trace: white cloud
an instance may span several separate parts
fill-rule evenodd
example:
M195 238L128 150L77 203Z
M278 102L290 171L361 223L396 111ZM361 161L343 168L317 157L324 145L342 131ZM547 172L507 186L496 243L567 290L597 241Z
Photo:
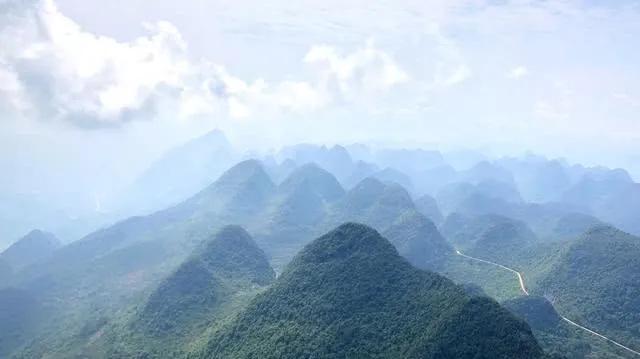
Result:
M185 93L202 92L203 78L198 74L199 69L187 60L186 45L176 28L166 22L145 25L149 34L127 43L83 31L76 23L59 12L52 0L45 0L31 5L26 5L22 12L3 14L4 20L12 20L0 32L0 40L3 44L0 54L0 73L12 80L0 88L0 99L26 117L47 119L47 121L68 120L83 126L106 126L138 118L150 118L160 109L160 103L173 98L179 108L181 98Z
M511 79L519 79L524 77L528 75L529 71L528 71L527 67L521 65L513 68L508 71L507 77Z
M397 65L390 55L374 47L373 41L369 40L365 47L345 55L340 54L334 47L323 45L313 46L305 57L304 61L318 70L321 75L321 82L326 87L336 86L342 95L347 97L352 96L356 93L371 93L385 90L395 85L408 81L409 75Z
M469 79L472 75L472 70L468 65L457 43L453 40L444 34L438 25L434 24L426 30L433 38L437 42L436 51L438 58L436 65L435 77L433 83L433 87L438 88L444 88L457 85Z
M436 83L443 86L448 87L456 85L461 83L471 77L471 70L465 65L458 65L447 70L444 70L446 66L441 66L438 73L443 72L447 72L447 74L441 77L436 77Z
M231 74L222 66L204 61L194 62L189 57L187 46L179 31L169 22L147 23L145 27L148 33L129 42L120 42L107 36L98 36L84 30L75 22L60 12L52 0L42 0L5 13L0 20L7 25L0 28L0 96L0 109L8 109L26 118L37 118L49 121L69 121L83 127L98 127L116 125L127 121L160 117L179 119L216 114L220 117L242 118L269 113L314 111L338 101L351 101L363 96L372 96L408 79L408 75L384 52L374 47L371 42L354 52L343 54L331 46L313 46L303 60L312 69L313 79L306 81L289 80L271 83L259 78L251 83Z

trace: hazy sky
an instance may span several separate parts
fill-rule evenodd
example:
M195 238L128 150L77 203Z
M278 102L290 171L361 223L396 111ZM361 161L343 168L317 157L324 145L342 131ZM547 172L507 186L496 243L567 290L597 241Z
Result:
M58 159L48 164L58 170L118 171L124 176L135 166L141 167L164 149L214 127L224 130L234 142L262 148L304 141L329 143L363 141L400 145L488 148L498 152L531 150L549 155L626 167L640 162L640 7L636 1L528 1L524 0L382 1L324 1L85 0L0 0L0 161L29 161L29 156Z

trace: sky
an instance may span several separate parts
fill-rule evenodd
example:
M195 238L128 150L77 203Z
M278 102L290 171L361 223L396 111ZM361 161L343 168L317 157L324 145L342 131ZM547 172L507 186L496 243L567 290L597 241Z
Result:
M519 0L381 1L298 1L110 0L0 0L0 166L25 173L36 167L55 185L82 186L123 186L167 149L214 128L223 130L234 143L247 148L266 149L299 142L332 143L366 142L381 145L443 149L474 148L497 154L514 154L529 151L584 163L628 167L637 177L640 172L640 79L640 3L635 1ZM43 178L20 179L15 176L0 180L1 185L26 189Z

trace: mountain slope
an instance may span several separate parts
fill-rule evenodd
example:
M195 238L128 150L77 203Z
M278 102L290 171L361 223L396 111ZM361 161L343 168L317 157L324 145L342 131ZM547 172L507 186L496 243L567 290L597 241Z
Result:
M198 340L210 327L215 327L219 321L233 314L258 292L274 280L275 274L270 266L264 253L245 230L238 226L227 226L222 229L184 262L154 290L144 304L124 327L112 326L105 342L94 344L98 349L102 346L108 357L155 356L170 356L174 357L183 355L191 343Z
M216 311L232 293L243 287L249 287L253 284L263 286L268 284L276 277L262 250L258 248L246 231L239 226L227 226L217 233L214 238L184 263L158 287L150 297L143 309L138 320L144 331L156 336L175 335L199 324L213 320Z
M51 255L53 251L60 247L61 243L53 234L37 230L33 230L12 245L0 254L0 259L3 260L15 270L18 270Z
M629 357L630 353L618 347L596 337L591 334L568 323L558 314L552 304L545 298L533 295L520 297L503 302L504 306L529 324L540 344L546 352L572 359L581 359L585 358L594 359L603 358L620 359Z
M366 178L352 189L339 201L331 207L331 215L325 228L330 228L344 222L352 221L364 223L377 229L381 230L386 228L395 222L404 212L415 210L415 206L409 194L402 186L395 184L386 184L374 178Z
M12 283L25 288L32 288L51 313L55 313L57 320L47 323L28 355L37 356L49 352L60 351L66 355L75 355L68 343L75 342L81 347L83 341L91 341L91 335L80 336L88 322L100 323L105 318L119 317L118 311L139 301L141 296L155 286L185 260L201 242L209 239L212 233L228 223L244 223L255 220L257 213L261 213L273 194L275 186L257 161L245 161L228 170L220 179L188 200L176 206L142 217L133 217L91 234L58 250L49 258L26 268L12 276Z
M633 236L609 226L600 226L590 230L568 247L552 269L540 282L535 291L553 299L554 304L566 316L587 327L596 329L632 347L640 347L640 271L640 238Z
M604 223L595 217L581 213L570 213L558 219L553 230L553 234L559 239L569 239L578 237L593 227L605 225Z
M230 324L214 335L202 352L192 357L221 358L296 358L312 356L316 358L355 357L380 358L398 357L409 358L539 358L543 355L528 327L489 299L468 297L463 290L441 276L416 269L398 255L393 246L372 229L360 224L345 224L317 239L299 253L272 287L258 297Z
M415 200L415 203L417 210L431 220L434 224L439 225L444 221L443 215L442 214L435 199L428 195L424 195Z
M447 218L441 229L444 236L459 249L484 259L495 260L504 262L516 252L535 242L535 235L524 222L498 215L483 215L470 217L454 213Z
M177 203L187 198L211 183L229 166L233 163L235 155L229 142L221 131L215 130L170 150L148 168L132 185L123 196L123 201L118 205L127 213L143 213L155 211Z
M304 183L307 183L323 200L332 201L342 197L345 193L344 189L333 175L325 170L314 164L306 164L293 171L279 186L279 190L286 192L292 188L296 188L300 186Z
M383 236L388 239L396 248L400 254L416 267L423 269L438 270L450 255L454 254L453 248L447 242L432 222L423 215L415 211L407 213L401 217L388 228L382 232Z

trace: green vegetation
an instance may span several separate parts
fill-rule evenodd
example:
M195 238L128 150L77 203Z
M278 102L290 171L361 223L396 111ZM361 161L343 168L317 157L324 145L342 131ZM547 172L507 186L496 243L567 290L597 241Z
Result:
M524 222L501 215L450 215L442 225L443 237L425 213L439 209L429 197L423 197L417 206L403 187L367 177L346 193L332 174L313 164L304 165L292 171L276 186L260 163L251 159L231 168L218 180L185 202L151 215L131 218L93 233L79 241L59 249L13 273L5 264L4 284L18 287L30 298L37 298L38 321L8 319L0 339L6 346L3 352L17 357L86 358L179 357L188 353L197 356L200 349L240 357L258 352L277 357L290 348L301 357L312 352L370 357L400 356L466 357L474 348L490 357L486 342L501 349L513 339L499 328L484 328L490 317L503 318L510 333L527 330L502 317L501 309L487 299L470 299L464 290L435 275L411 269L398 253L416 267L437 271L465 286L477 297L485 293L499 300L511 300L521 295L514 273L455 255L451 243L467 254L501 263L522 271L531 293L552 295L565 315L598 329L604 321L624 323L603 327L613 337L631 345L634 335L634 296L639 284L621 275L638 263L630 257L638 240L588 250L598 254L576 262L571 253L580 247L572 237L597 219L550 206L510 204L515 216L531 218L554 235L545 239L535 235ZM534 333L548 351L559 352L564 345L585 358L616 357L617 349L584 341L562 325L539 329L530 317L524 316L535 327ZM307 246L285 270L292 257L316 237L346 221L358 221L379 230L395 246L395 250L358 225L350 225ZM229 229L236 240L216 241L211 236L229 223L238 223L253 233L261 252L241 228ZM567 283L582 275L593 283L591 299ZM274 276L268 261L284 274L264 293ZM18 301L8 301L8 313L21 313ZM564 262L585 265L578 269L563 269ZM452 340L467 336L468 342L452 345ZM344 238L362 236L371 240L362 242ZM488 337L467 334L476 332L487 333ZM625 323L622 313L633 318ZM616 278L607 286L610 273Z
M345 224L312 242L298 254L271 288L256 297L239 316L213 336L202 352L194 353L191 357L224 358L296 358L312 356L318 358L352 357L381 358L398 357L411 358L539 358L543 355L528 327L494 302L485 298L470 298L462 289L441 276L416 269L398 255L394 247L374 230L360 224Z
M94 350L104 351L108 357L129 357L133 356L166 357L170 352L173 357L183 355L209 331L244 305L249 299L274 280L275 276L262 250L258 248L246 231L239 226L227 226L201 247L171 274L154 290L141 308L134 310L129 320L106 328L104 342L93 343Z
M145 332L157 337L174 336L192 326L199 325L202 320L209 321L215 318L211 313L232 293L253 284L263 286L268 284L276 277L264 254L255 244L248 234L240 227L230 226L224 228L201 250L186 261L153 292L139 316L137 325Z
M442 226L443 235L459 249L467 254L487 260L499 262L506 265L513 264L515 256L528 246L536 242L536 236L524 222L498 215L485 215L470 217L459 214L451 214Z
M383 232L384 237L388 239L396 248L400 254L408 260L413 265L419 268L424 269L436 270L440 269L448 258L454 255L454 251L430 220L423 215L415 211L411 211L404 214Z
M640 275L640 238L628 234L612 227L602 226L590 230L568 247L539 285L535 291L551 298L555 306L565 315L575 321L589 328L596 328L602 333L616 338L632 347L640 348Z
M548 353L560 355L568 359L605 358L626 358L630 354L623 350L595 337L591 334L573 326L564 321L558 314L551 303L546 298L535 296L523 296L504 302L503 305L517 315L525 320L531 327L540 344Z
M451 257L438 272L457 283L466 286L477 286L490 297L500 301L516 298L522 294L517 283L517 279L513 273L500 268L456 255Z

